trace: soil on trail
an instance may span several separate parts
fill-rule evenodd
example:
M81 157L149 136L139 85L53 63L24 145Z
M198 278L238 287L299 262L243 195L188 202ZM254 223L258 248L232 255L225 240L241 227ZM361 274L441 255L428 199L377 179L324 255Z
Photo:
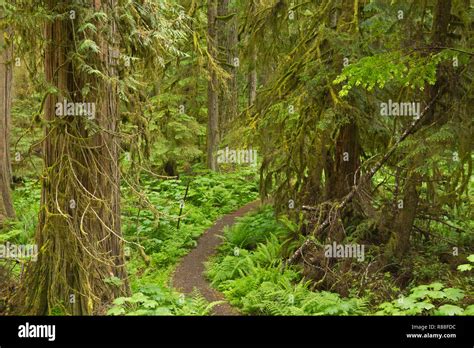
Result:
M216 249L222 240L219 236L221 235L225 226L229 226L235 223L235 219L259 207L260 201L254 201L229 214L223 216L200 237L196 247L182 259L174 273L172 282L174 287L181 292L186 293L191 293L195 287L209 302L225 300L223 294L213 289L204 274L205 269L204 262L208 260L216 251ZM216 315L241 315L238 311L226 302L213 307L213 313Z

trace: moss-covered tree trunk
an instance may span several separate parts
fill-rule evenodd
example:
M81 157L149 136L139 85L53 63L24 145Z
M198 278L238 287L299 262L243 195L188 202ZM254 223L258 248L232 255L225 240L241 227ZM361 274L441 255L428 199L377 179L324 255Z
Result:
M223 0L219 2L217 13L218 17L217 24L217 32L219 47L219 51L220 55L219 60L223 66L229 77L226 82L225 88L221 88L219 96L219 135L222 140L232 121L236 117L238 110L237 100L238 96L237 75L237 70L240 64L237 52L237 45L238 41L237 32L237 16L232 13L232 9L229 0Z
M4 218L14 216L14 211L10 192L11 174L10 151L9 141L10 129L11 107L12 66L12 54L11 45L5 41L5 37L8 37L8 32L0 28L0 226Z
M117 296L130 294L126 277L120 219L120 180L118 163L119 125L115 63L113 54L116 31L111 12L116 4L115 0L92 0L71 17L70 1L47 0L47 9L53 13L68 14L46 24L45 74L47 82L59 92L48 95L44 108L44 116L48 124L45 130L44 151L45 166L42 181L42 192L39 222L36 239L40 251L37 261L30 264L21 296L24 314L46 314L65 313L75 315L86 315L103 312L106 304L110 302ZM97 35L93 31L86 33L88 38L95 41L101 51L87 55L86 62L77 61L74 53L77 42L85 38L76 31L85 13L101 11L109 15L106 21L92 23L97 29ZM58 115L58 105L65 102L88 103L91 108L95 107L95 114ZM84 72L84 63L105 74L101 75Z
M343 109L337 113L340 119L344 120L336 131L337 135L334 148L334 160L328 156L329 163L326 164L328 180L326 182L326 198L337 200L342 198L349 193L355 182L356 176L359 176L360 157L361 149L358 133L358 127L354 117L347 111ZM333 5L333 10L329 16L328 23L336 31L345 35L349 32L358 30L356 25L357 21L357 16L352 7L342 2L338 1ZM346 58L340 54L334 54L334 58L332 63L334 71L340 71L344 68L343 63ZM327 97L333 104L335 109L339 108L333 97ZM328 41L326 45L332 44ZM334 49L330 46L329 49Z
M329 171L328 180L326 183L326 195L328 199L340 199L350 192L353 185L358 182L357 178L361 175L358 171L360 164L360 146L358 138L358 131L355 123L352 119L351 122L340 127L335 146L335 155L331 170Z
M257 93L258 76L257 73L257 48L255 43L251 43L251 52L249 69L248 80L249 95L248 104L250 106L254 104L256 99Z
M210 58L208 66L209 73L208 90L208 103L207 101L208 111L207 138L207 167L212 170L217 170L217 157L216 159L219 135L219 113L218 102L219 98L218 93L218 80L217 73ZM214 62L217 62L217 54L218 40L216 24L217 8L217 0L208 0L208 34L207 38L208 44L208 50Z

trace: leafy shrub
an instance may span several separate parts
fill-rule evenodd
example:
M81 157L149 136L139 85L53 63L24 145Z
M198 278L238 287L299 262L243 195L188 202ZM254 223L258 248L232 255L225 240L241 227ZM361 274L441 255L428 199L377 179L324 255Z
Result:
M455 288L444 288L444 285L440 283L433 283L428 285L421 285L411 289L410 294L406 297L401 297L390 302L386 302L379 305L379 311L376 312L377 315L417 315L421 314L436 315L459 315L461 314L472 315L474 306L470 306L465 309L447 302L457 302L464 298L465 294L463 290Z
M471 263L466 264L462 264L457 267L458 270L462 272L467 272L472 270L473 268L474 270L474 254L467 256L467 260Z
M120 297L114 300L113 305L107 312L108 315L199 315L209 315L213 307L220 303L218 302L208 303L198 292L194 292L191 297L186 297L178 294L168 289L158 286L145 286L137 292L130 297Z

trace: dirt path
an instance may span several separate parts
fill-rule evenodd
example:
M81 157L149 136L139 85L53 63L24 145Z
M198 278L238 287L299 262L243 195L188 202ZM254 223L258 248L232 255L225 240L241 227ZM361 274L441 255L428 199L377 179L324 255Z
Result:
M223 216L199 238L197 246L188 254L183 258L174 273L172 281L173 286L178 290L184 293L191 293L196 287L204 297L209 301L217 301L224 300L223 294L213 289L203 273L205 270L204 262L216 252L216 248L223 241L218 237L222 234L224 227L234 224L236 218L244 215L259 206L260 201L254 201L242 207L234 212ZM232 307L227 302L214 307L213 312L216 315L240 315L238 311Z

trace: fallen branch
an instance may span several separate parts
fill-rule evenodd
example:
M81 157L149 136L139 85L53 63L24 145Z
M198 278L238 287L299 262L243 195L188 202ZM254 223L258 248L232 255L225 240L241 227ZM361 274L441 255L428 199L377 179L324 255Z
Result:
M461 233L467 233L467 231L463 230L463 229L456 226L450 224L444 221L433 216L425 215L418 218L428 220L430 220L438 222L447 226Z
M424 119L426 115L426 113L431 107L440 94L440 90L425 108L419 118L416 118L395 143L383 157L363 176L361 178L358 185L354 185L351 190L343 199L337 208L340 209L344 209L348 203L350 203L359 189L364 183L368 183L375 174L385 163L395 151L400 143L408 137ZM311 242L311 239L306 239L305 241L294 253L287 261L287 264L294 264L299 261L303 254L309 246ZM330 217L327 217L312 234L315 235L319 235L330 223Z
M309 206L303 205L301 209L307 211L315 211L319 209L316 207Z
M437 238L454 245L456 244L456 241L450 239L442 236L438 234L425 230L421 228L416 225L413 225L414 228L425 235L433 236L433 237Z
M148 268L149 264L150 266L151 259L146 253L143 247L141 246L139 246L138 249L140 255Z

